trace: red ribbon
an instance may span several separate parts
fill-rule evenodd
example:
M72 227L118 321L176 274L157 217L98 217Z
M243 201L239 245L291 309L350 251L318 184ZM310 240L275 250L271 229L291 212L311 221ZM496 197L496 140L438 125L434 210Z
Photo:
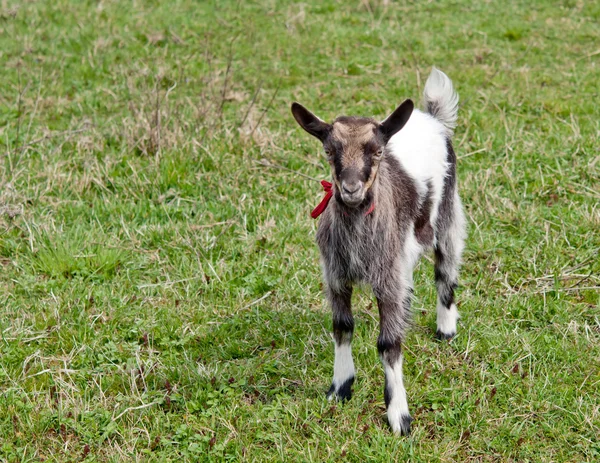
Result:
M311 213L311 218L315 219L323 213L327 207L333 195L332 184L326 180L322 180L321 184L326 194L322 200ZM370 207L365 214L365 216L369 215L374 211L375 207L375 202L372 202Z
M315 219L324 212L327 207L330 200L333 195L332 185L329 181L321 180L321 184L323 188L326 193L325 197L322 200L311 213L311 218Z

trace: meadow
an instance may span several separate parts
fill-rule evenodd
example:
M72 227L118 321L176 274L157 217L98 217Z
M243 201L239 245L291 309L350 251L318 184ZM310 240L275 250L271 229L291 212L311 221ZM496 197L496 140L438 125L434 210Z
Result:
M0 462L234 461L592 462L600 459L600 3L579 0L484 2L449 0L423 2L375 0L157 1L1 1L0 8ZM408 96L418 101L432 65L449 74L462 100L455 140L459 182L470 229L457 297L462 316L457 337L448 342L435 340L435 293L432 258L423 259L416 272L413 327L405 343L405 384L414 421L411 437L392 436L384 419L383 372L377 355L378 313L372 294L365 288L354 294L356 379L352 401L334 404L325 399L334 366L330 313L323 296L312 209L323 197L318 181L330 177L322 147L295 124L288 107L297 100L327 121L344 114L384 117Z

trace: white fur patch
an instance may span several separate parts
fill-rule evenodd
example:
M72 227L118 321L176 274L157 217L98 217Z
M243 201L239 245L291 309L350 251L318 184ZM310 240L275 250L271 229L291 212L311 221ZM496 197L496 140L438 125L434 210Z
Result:
M423 251L423 247L417 240L414 233L414 224L411 224L410 228L408 232L404 243L403 256L403 262L402 262L404 273L410 273L411 277L410 278L409 284L412 288L412 273Z
M445 308L438 298L437 309L437 330L446 335L455 335L457 331L457 321L460 317L459 313L455 304L452 304L449 309Z
M452 136L453 130L456 125L459 98L454 90L452 82L446 74L434 67L425 85L423 97L425 109L430 103L436 107L434 111L436 119L443 123L446 128L448 136Z
M396 134L392 137L387 146L390 152L400 163L406 172L415 180L418 191L422 198L427 194L427 183L430 182L432 188L431 223L434 224L437 217L438 209L443 193L444 181L448 169L446 139L446 129L443 124L430 115L415 109L405 126Z
M335 354L334 367L333 384L336 390L348 380L355 376L355 371L350 344L346 343L339 345L336 342L335 347Z
M390 365L384 360L382 360L385 372L388 390L391 396L391 400L387 408L387 416L389 424L393 432L398 433L402 431L401 425L403 417L409 416L409 411L406 397L406 393L403 382L403 357L401 354L394 365Z

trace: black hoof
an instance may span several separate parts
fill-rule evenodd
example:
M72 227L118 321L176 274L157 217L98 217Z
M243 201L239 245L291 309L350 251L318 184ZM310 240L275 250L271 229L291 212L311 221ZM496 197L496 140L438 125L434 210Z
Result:
M437 330L436 333L436 338L439 340L449 340L453 338L456 334L456 332L447 334L442 332L439 330Z
M393 426L389 423L391 428L394 433L404 436L409 436L411 431L411 424L413 420L410 415L402 415L400 418L400 422L397 427Z
M411 416L409 415L403 415L401 418L401 428L400 433L405 436L409 436L411 431L411 424L413 420Z
M351 377L343 383L342 383L340 387L336 389L333 383L327 392L327 399L335 398L341 401L346 401L351 399L352 393L352 386L355 378Z

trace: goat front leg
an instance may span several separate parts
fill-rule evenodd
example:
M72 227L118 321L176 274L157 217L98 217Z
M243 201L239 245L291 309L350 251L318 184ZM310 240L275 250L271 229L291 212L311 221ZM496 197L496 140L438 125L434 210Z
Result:
M379 353L385 372L385 383L384 398L386 406L388 422L393 432L405 435L410 434L412 418L409 411L403 379L403 357L401 345L408 322L412 290L408 287L399 289L395 295L388 294L382 297L377 297L377 301L380 315L380 333L377 343Z
M350 400L352 392L351 390L355 376L355 372L351 349L351 344L354 327L354 320L351 311L352 286L342 286L338 289L334 289L330 287L328 290L328 297L331 305L333 316L333 334L335 345L335 350L334 371L332 384L327 393L328 399L336 398L340 400Z

